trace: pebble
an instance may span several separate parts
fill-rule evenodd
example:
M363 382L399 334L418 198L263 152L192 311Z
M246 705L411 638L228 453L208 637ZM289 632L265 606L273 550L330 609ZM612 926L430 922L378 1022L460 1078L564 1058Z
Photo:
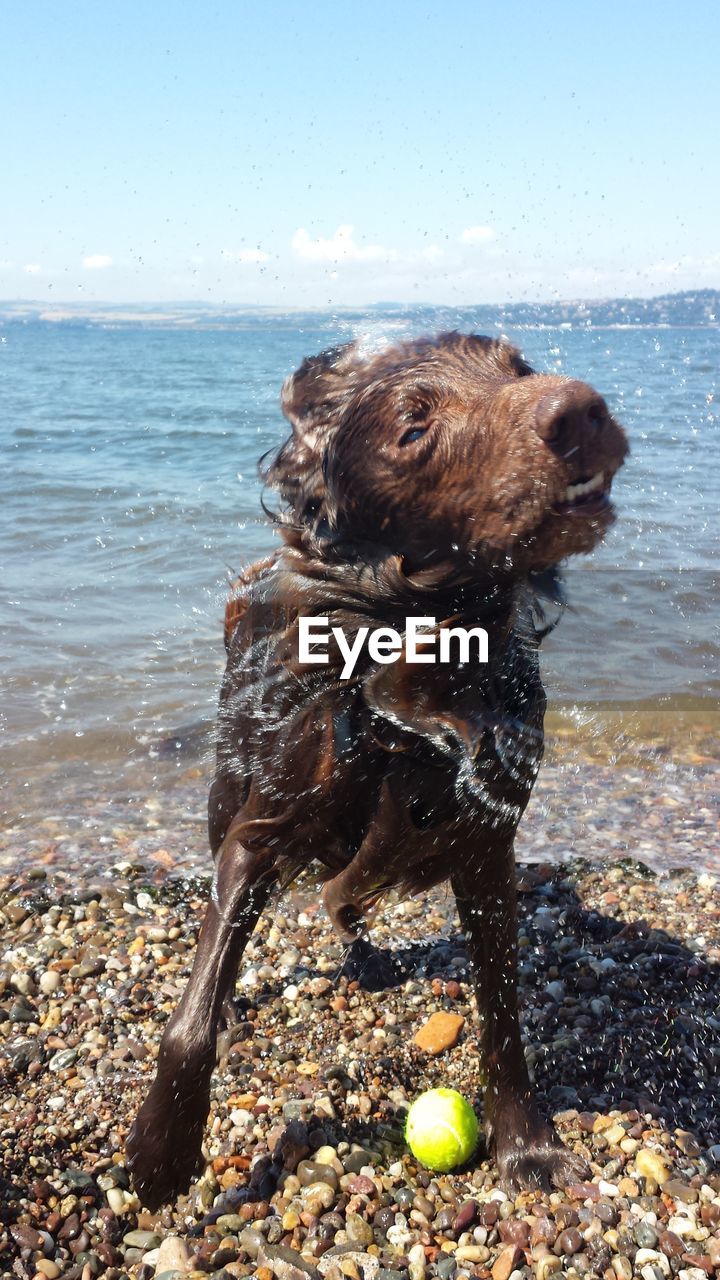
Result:
M659 1154L652 1150L643 1147L635 1156L635 1164L638 1174L646 1178L651 1178L660 1186L667 1181L670 1175L670 1171L666 1162Z
M155 1263L156 1276L166 1272L178 1272L185 1275L189 1268L190 1255L185 1241L180 1236L168 1235L161 1241Z
M555 1246L555 1251L559 1255L571 1256L575 1254L582 1248L583 1240L581 1233L576 1227L571 1227L561 1232L557 1239Z
M157 1248L161 1243L161 1237L152 1231L142 1230L133 1230L123 1236L123 1241L126 1246L141 1249L147 1251Z
M451 1048L457 1044L465 1023L463 1015L438 1011L431 1015L414 1036L414 1042L422 1050L431 1055L438 1055Z
M126 1198L123 1191L116 1187L112 1187L106 1192L106 1196L108 1204L115 1214L122 1215L126 1213L128 1209Z
M640 1222L635 1228L633 1233L636 1244L642 1248L653 1249L658 1241L658 1233L653 1225L648 1222Z
M61 1273L59 1265L53 1260L49 1258L43 1257L33 1263L37 1272L39 1272L49 1280L57 1280Z
M534 1268L534 1274L537 1280L546 1280L553 1275L562 1270L562 1263L559 1257L549 1253L536 1260Z
M240 1231L238 1237L239 1243L242 1249L249 1254L252 1259L257 1259L258 1253L265 1243L265 1239L262 1233L256 1228L245 1226Z
M695 1225L690 1219L677 1215L669 1218L667 1224L668 1231L682 1237L690 1236L694 1236L695 1230Z
M349 1240L354 1243L366 1246L373 1243L373 1230L371 1225L363 1218L359 1214L348 1212L346 1215L346 1230Z
M516 1245L508 1245L501 1250L491 1269L492 1280L508 1280L517 1265L521 1262L523 1255L521 1250Z
M314 1214L318 1214L332 1207L335 1199L334 1189L327 1183L323 1181L315 1181L302 1188L301 1199L304 1209Z
M326 1183L336 1191L338 1186L338 1176L334 1168L326 1164L304 1160L298 1164L296 1173L303 1187L318 1182Z
M690 1186L685 1182L676 1178L668 1178L662 1186L663 1194L669 1196L682 1203L691 1204L697 1202L699 1195L698 1190Z
M619 1280L632 1280L633 1274L633 1266L628 1257L624 1255L619 1255L612 1259L611 1265L614 1271Z
M217 1218L216 1223L217 1229L221 1231L225 1234L231 1234L240 1232L246 1227L246 1221L240 1214L222 1214Z
M47 969L45 973L41 973L38 982L43 996L51 996L60 987L61 979L59 973L55 973L55 969Z

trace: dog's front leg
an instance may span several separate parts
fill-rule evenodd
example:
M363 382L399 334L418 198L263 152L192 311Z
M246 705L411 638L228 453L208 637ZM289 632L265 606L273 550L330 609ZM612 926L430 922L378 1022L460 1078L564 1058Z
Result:
M203 922L190 979L179 1004L168 1023L160 1045L155 1079L129 1133L126 1148L134 1186L143 1202L153 1210L184 1191L202 1166L201 1141L209 1107L210 1080L216 1054L216 1038L222 1005L234 981L241 955L274 883L272 856L267 853L249 853L236 839L229 837L219 852L213 893Z
M517 934L515 866L512 836L503 837L493 832L490 845L479 858L452 877L462 928L465 933L473 970L480 1017L483 1054L487 1076L484 1101L485 1130L490 1152L495 1156L502 1178L508 1185L522 1188L563 1186L587 1176L587 1166L564 1146L552 1126L542 1116L535 1105L521 1040L517 1004Z

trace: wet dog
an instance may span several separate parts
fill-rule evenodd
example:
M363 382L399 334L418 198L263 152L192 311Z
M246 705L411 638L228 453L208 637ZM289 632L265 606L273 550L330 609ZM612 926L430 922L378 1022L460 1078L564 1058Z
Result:
M265 472L282 501L280 549L240 579L226 612L227 665L220 697L216 775L210 794L209 831L217 872L189 983L161 1041L156 1076L128 1139L133 1184L151 1208L186 1190L198 1168L222 1005L232 993L243 948L268 897L314 859L325 877L324 904L343 940L361 938L364 912L386 892L416 893L450 879L472 961L487 1079L483 1120L489 1147L506 1182L524 1187L563 1185L585 1172L534 1104L520 1037L516 993L516 919L513 839L540 765L545 699L537 666L546 595L552 595L558 561L593 548L612 522L611 480L627 454L626 438L600 395L584 382L535 373L508 342L453 333L396 346L368 357L353 343L308 359L284 385L282 404L293 431ZM353 643L363 627L403 633L410 617L428 619L429 636L465 626L487 634L487 662L473 662L448 640L445 662L429 665L395 653L392 661L361 651L349 678L343 678L343 655L331 644L325 663L300 661L300 620L323 619Z

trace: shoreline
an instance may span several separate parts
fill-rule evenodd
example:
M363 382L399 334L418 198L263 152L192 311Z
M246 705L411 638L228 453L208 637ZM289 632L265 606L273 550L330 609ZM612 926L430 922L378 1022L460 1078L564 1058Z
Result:
M676 740L660 727L641 739L631 731L623 733L610 711L599 733L597 721L550 716L544 762L516 839L517 861L562 863L578 855L596 863L636 858L662 875L679 866L699 874L720 872L720 790L717 785L720 745L713 725L700 724L694 737L678 722ZM210 860L206 831L207 793L213 770L213 750L210 732L196 725L135 754L119 748L116 756L92 767L81 756L31 770L32 787L20 768L8 775L0 841L0 875L39 865L51 874L74 865L83 867L82 878L104 873L123 860L147 865L158 878L209 872Z
M343 954L310 890L301 885L260 921L241 968L242 1012L235 1027L221 1036L205 1145L210 1164L189 1196L153 1215L143 1211L128 1186L123 1140L149 1079L160 1033L187 977L209 878L159 879L152 868L127 861L101 877L39 866L0 879L3 949L0 971L0 1065L7 1073L1 1115L0 1201L6 1232L0 1270L31 1280L90 1280L97 1275L144 1280L162 1272L269 1280L378 1280L584 1276L700 1279L720 1264L720 1104L714 1087L720 1055L720 902L715 878L682 871L659 880L638 864L520 867L520 985L524 1042L541 1103L571 1147L590 1161L591 1181L560 1191L506 1196L483 1150L466 1170L432 1177L407 1151L401 1138L405 1108L422 1089L449 1083L476 1102L482 1078L464 947L450 894L441 890L401 904L389 903L374 924L373 939L404 962L396 986L369 993L338 974ZM465 1019L459 1043L434 1057L417 1049L412 1037L437 1009ZM305 1147L301 1164L257 1182L286 1125L293 1121ZM215 1224L203 1221L219 1196L224 1213Z

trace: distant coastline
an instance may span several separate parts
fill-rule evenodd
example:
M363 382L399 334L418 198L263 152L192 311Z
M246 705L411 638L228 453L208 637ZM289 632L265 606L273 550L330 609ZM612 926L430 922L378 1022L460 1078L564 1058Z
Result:
M195 303L122 304L73 302L52 304L32 300L0 301L0 324L42 324L81 327L171 329L254 329L269 325L278 328L278 321L285 317L295 326L331 315L349 323L383 318L400 324L424 322L431 328L466 325L500 333L505 327L622 329L627 328L720 328L720 289L687 290L650 298L618 298L535 303L500 303L458 307L423 304L411 305L389 301L362 307L311 308Z

